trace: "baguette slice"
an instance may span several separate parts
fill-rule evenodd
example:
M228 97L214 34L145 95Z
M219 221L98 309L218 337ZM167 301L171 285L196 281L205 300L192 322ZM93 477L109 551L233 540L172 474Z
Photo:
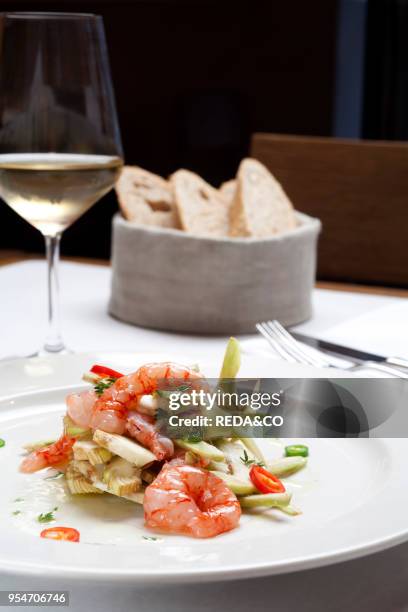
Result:
M174 173L170 179L173 186L176 203L181 223L182 229L191 234L198 236L217 236L219 237L228 236L229 232L229 210L230 204L227 199L221 196L218 190L214 188L196 174L187 170L181 169Z
M115 187L120 207L125 218L130 221L143 225L151 225L174 228L179 228L180 226L172 189L170 183L159 176L136 166L124 166Z
M247 236L261 238L277 235L294 228L297 224L293 206L283 190L280 184L267 169L264 165L254 159L246 158L240 164L237 175L237 189L231 205L230 214L230 236Z
M235 194L237 186L237 181L234 179L232 179L223 183L222 183L219 189L220 195L225 198L229 201L233 201L232 200Z

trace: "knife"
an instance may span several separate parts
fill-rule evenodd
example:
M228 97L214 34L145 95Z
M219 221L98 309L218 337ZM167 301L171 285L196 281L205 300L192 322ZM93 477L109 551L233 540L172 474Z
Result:
M299 341L312 347L318 350L325 351L340 356L347 357L358 362L373 361L380 363L384 363L404 368L408 368L408 359L397 357L386 357L381 355L360 350L309 336L291 330L291 334Z

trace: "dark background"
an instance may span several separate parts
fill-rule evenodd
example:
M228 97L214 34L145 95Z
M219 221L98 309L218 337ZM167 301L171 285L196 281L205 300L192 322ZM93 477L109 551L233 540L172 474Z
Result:
M147 1L81 1L39 2L14 0L0 3L0 11L17 10L91 12L103 15L109 50L126 163L137 164L166 176L180 166L195 170L215 185L233 176L239 161L248 151L251 133L258 131L314 135L331 135L335 111L336 53L339 7L335 0L249 2L153 0ZM408 132L407 115L404 103L405 88L407 1L367 1L367 25L362 135L367 138L405 138ZM62 246L63 254L108 257L110 248L110 219L117 206L113 191L65 232ZM43 240L41 235L0 202L0 248L43 251Z

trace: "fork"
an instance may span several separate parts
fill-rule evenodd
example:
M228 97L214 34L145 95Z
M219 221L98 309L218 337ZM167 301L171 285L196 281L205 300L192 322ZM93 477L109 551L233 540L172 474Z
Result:
M258 331L284 360L294 363L298 363L315 366L321 368L332 368L341 369L349 372L370 369L408 380L408 375L397 369L376 362L368 361L353 365L349 367L342 367L331 362L330 358L320 351L306 346L297 340L276 320L272 320L255 324Z

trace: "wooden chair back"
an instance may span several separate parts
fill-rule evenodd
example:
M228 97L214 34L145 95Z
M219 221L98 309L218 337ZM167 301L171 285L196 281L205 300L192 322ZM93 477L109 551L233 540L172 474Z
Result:
M280 182L298 210L322 220L323 228L319 243L318 275L320 279L385 285L408 286L408 143L399 142L342 140L331 138L323 138L257 133L252 136L251 155L265 164Z

